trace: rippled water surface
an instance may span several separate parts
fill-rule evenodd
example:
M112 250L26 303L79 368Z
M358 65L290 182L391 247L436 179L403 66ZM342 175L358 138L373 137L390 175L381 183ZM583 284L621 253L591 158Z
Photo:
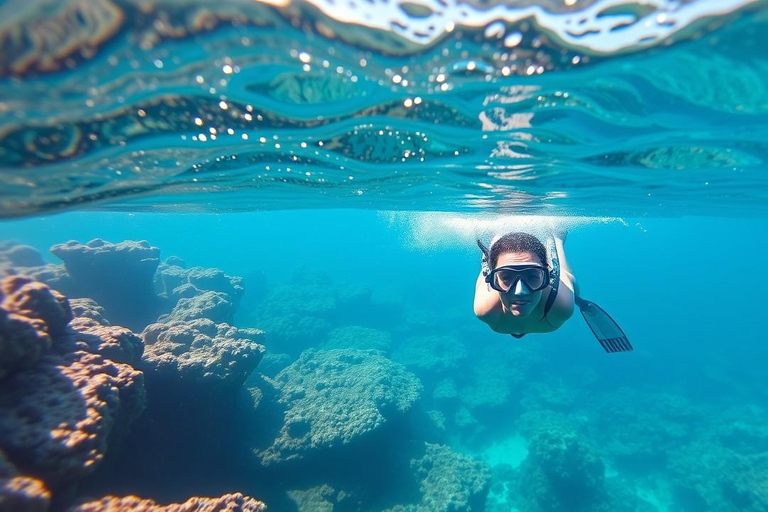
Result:
M765 215L768 201L764 163L768 154L768 68L765 2L751 0L648 1L590 0L491 2L336 2L126 0L9 2L0 3L0 206L4 218L82 207L140 210L261 210L310 207L571 213L587 215Z

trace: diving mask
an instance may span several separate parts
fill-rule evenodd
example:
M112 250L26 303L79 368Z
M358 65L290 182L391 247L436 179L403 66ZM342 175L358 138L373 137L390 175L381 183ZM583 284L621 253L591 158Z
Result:
M486 276L485 281L495 290L506 294L517 286L518 282L522 282L531 292L539 291L547 287L549 283L549 270L539 265L505 265L494 269Z

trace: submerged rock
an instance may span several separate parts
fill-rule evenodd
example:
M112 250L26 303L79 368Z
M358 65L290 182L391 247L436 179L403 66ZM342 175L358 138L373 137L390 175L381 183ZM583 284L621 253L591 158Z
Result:
M224 323L218 323L206 318L153 324L145 329L142 335L145 347L141 368L146 372L148 385L154 396L182 398L186 401L227 396L239 388L260 362L265 349L259 342L263 339L263 332L255 329L239 329Z
M127 365L110 362L99 355L79 351L61 356L46 355L30 370L15 374L4 382L0 395L0 443L12 459L20 467L44 478L46 482L53 484L75 481L93 472L106 453L109 436L118 424L127 425L138 417L145 404L142 373Z
M3 279L0 288L0 380L11 373L31 368L51 347L54 336L61 334L73 316L65 297L41 283L35 282L28 278L13 276Z
M66 299L43 284L19 277L7 277L0 282L3 298L0 308L0 316L12 320L12 334L23 333L26 340L34 342L45 341L35 347L34 357L12 368L0 386L0 448L20 471L43 479L49 488L71 485L94 471L105 455L109 441L138 417L145 405L143 375L129 365L114 362L97 353L91 353L93 346L78 340L79 332L67 326L72 314ZM95 342L97 347L110 342Z
M0 511L46 512L49 508L51 495L40 480L31 477L20 475L18 471L7 459L0 449Z
M157 291L175 304L182 298L191 298L201 294L205 291L221 293L232 305L233 312L237 306L244 292L243 282L242 278L228 275L216 268L203 268L199 267L187 268L181 259L174 257L170 257L160 264L155 277L155 286Z
M256 454L264 465L272 465L305 458L323 451L361 441L367 436L383 428L387 423L408 412L420 398L421 386L419 380L402 366L387 359L377 352L348 349L321 351L311 350L304 352L298 360L283 370L275 377L274 382L280 393L279 402L285 409L282 424L276 436L265 450L257 450Z
M385 512L411 512L450 511L462 512L481 511L485 510L485 501L490 487L491 471L488 465L471 457L454 452L448 446L426 443L423 454L412 459L410 464L413 477L418 483L421 499L419 503L395 506Z
M59 292L66 294L72 287L72 281L63 266L45 263L41 254L33 247L10 241L0 241L0 277L13 276L25 276L46 284Z
M115 362L129 364L135 367L139 365L144 349L144 345L140 337L128 329L120 326L103 325L88 317L77 317L72 321L71 325L75 331L73 338L78 347L89 352L96 353Z
M89 298L80 298L78 299L69 299L69 302L75 317L82 318L88 318L101 325L110 325L110 323L107 319L105 310L94 300Z
M107 316L113 323L139 330L156 319L167 307L166 302L155 294L153 281L155 272L159 264L159 249L151 246L145 241L125 241L115 244L99 239L93 239L85 245L75 241L54 245L50 251L62 260L68 274L72 280L72 289L63 291L72 297L87 297L95 299L107 311Z
M235 304L231 302L226 294L221 292L207 291L201 292L195 289L190 297L180 298L178 302L169 315L163 316L159 319L162 322L168 322L189 321L199 319L209 319L218 323L233 323L235 308Z
M16 268L23 267L36 267L45 265L42 255L34 248L30 246L9 241L0 242L0 268L5 267L12 267Z

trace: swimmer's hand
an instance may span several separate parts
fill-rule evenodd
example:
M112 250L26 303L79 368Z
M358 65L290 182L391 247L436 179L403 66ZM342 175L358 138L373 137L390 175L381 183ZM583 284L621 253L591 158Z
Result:
M565 243L568 233L567 228L561 225L556 225L550 221L549 224L549 228L553 238L560 240Z
M487 248L478 238L477 244L480 249L482 254L481 263L481 272L484 277L487 277L490 273L490 267L488 261L488 255L489 253Z

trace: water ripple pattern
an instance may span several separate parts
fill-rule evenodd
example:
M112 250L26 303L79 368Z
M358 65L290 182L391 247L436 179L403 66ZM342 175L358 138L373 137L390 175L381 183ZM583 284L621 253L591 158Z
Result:
M497 211L521 213L574 213L594 216L765 213L768 200L764 163L768 154L768 55L768 20L763 1L575 0L501 3L415 2L322 2L162 0L11 0L0 5L0 216L12 217L77 208L215 211L345 207L390 210Z

